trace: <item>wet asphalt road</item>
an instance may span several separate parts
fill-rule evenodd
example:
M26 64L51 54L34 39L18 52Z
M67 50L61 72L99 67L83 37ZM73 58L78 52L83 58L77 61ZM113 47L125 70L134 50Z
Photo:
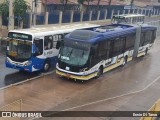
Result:
M16 70L8 68L5 67L5 57L4 53L2 54L1 52L0 57L1 55L0 60L0 88L16 83L23 81L27 79L35 77L41 74L41 72L30 73L24 72L20 72Z

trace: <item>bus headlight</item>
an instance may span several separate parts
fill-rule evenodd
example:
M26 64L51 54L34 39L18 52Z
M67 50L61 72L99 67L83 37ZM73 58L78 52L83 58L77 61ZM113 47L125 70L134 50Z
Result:
M24 66L28 66L32 64L32 61L28 61L24 63Z

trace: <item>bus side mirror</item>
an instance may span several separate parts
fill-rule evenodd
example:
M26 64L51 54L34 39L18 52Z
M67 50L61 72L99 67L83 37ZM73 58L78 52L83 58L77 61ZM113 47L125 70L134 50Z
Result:
M59 49L61 45L61 41L57 41L56 48L57 49Z

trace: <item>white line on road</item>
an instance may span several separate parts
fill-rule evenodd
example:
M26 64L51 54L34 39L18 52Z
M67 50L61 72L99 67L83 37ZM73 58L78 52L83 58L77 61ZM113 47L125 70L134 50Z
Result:
M67 111L79 108L87 106L98 103L110 100L118 98L123 97L130 95L139 93L146 90L152 85L160 79L160 76L159 76L155 79L149 84L144 88L140 90L136 91L135 91L128 93L113 97L105 99L100 100L93 102L92 102L85 104L77 106L62 110L60 111Z

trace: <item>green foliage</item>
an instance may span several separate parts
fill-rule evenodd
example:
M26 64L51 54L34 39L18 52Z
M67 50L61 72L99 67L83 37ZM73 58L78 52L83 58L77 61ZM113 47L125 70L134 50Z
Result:
M14 0L13 7L14 5L14 15L16 16L20 16L22 19L27 10L30 10L30 7L26 1L22 0Z
M30 7L26 1L22 0L14 0L13 5L14 16L20 16L22 19L27 10L30 10ZM4 2L0 4L0 14L3 14L8 15L9 13L9 0L5 0Z
M9 14L9 2L10 1L6 0L4 2L0 4L0 12L1 16L2 14L7 15Z

